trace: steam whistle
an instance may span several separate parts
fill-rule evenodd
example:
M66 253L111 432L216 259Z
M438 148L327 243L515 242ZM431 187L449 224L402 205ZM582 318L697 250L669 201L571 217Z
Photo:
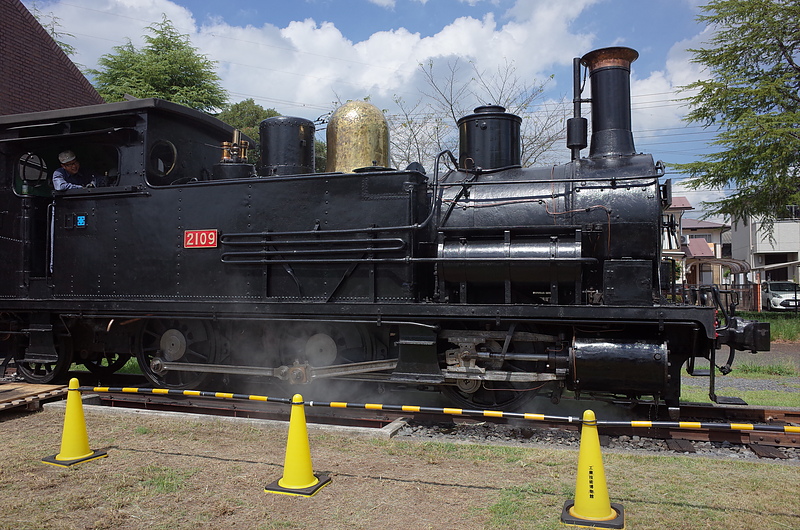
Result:
M222 157L220 161L222 163L247 163L248 155L249 142L241 140L241 132L236 128L233 133L232 142L222 142Z
M233 133L232 141L226 141L221 143L222 155L220 161L213 166L211 180L221 180L250 178L255 176L255 169L253 165L248 163L248 154L249 142L241 139L241 132L236 128Z

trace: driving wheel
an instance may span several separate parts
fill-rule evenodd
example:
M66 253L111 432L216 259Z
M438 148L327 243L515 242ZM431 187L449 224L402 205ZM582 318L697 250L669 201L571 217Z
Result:
M216 359L216 338L214 329L209 323L201 320L177 319L154 319L145 321L139 334L137 357L142 372L153 385L160 387L179 389L198 388L211 375L205 372L169 370L157 372L153 370L151 363L156 358L169 362L200 364L213 364Z
M84 364L89 371L100 377L105 377L113 374L123 367L131 359L131 355L127 353L122 354L118 353L109 352L103 354L100 358L91 360L84 361Z

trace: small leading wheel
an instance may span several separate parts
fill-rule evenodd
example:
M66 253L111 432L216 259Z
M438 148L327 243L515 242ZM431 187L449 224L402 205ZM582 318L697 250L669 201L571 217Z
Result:
M113 374L121 368L131 359L131 355L126 353L104 353L101 358L84 361L84 364L89 371L100 377L105 377Z
M182 362L196 364L213 364L216 359L216 339L213 327L205 321L184 319L155 319L146 321L140 331L137 358L142 372L154 386L177 389L196 388L204 382L210 374L203 372L170 370L156 373L151 364L155 357L168 362Z

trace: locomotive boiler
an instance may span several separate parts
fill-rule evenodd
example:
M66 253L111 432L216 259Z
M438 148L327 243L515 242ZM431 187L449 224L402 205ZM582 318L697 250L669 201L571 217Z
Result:
M298 386L329 378L435 388L468 408L515 408L537 394L558 401L563 391L628 399L652 396L673 408L679 403L681 367L698 358L713 358L718 347L755 351L769 349L769 324L742 320L722 308L687 305L662 295L662 213L672 197L661 163L635 150L630 121L629 70L638 53L628 48L605 48L575 60L575 115L567 125L571 162L551 167L523 168L520 163L520 118L495 105L482 106L458 121L459 149L440 153L429 176L419 162L402 169L388 168L386 124L373 106L357 101L337 110L328 126L329 173L314 172L314 123L301 118L272 117L261 124L261 161L253 165L247 158L248 139L216 119L172 103L152 99L0 117L0 275L0 352L28 382L50 382L62 377L74 362L100 374L112 373L134 355L153 386L194 389L217 379L279 380ZM96 170L98 187L53 192L48 176L66 148ZM588 122L581 115L580 66L587 68L591 83L591 144L586 158Z

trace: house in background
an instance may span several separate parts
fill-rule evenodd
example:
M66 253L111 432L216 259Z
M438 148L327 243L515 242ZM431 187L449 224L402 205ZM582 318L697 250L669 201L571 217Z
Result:
M731 233L731 253L733 258L747 261L755 272L754 282L771 281L783 281L787 280L798 282L800 278L800 239L800 206L788 206L785 217L775 221L772 240L762 229L762 223L755 221L734 224Z
M722 284L725 277L723 272L722 253L722 233L730 229L728 225L683 217L681 226L682 240L682 249L685 253L685 277L688 284L701 285Z
M0 73L0 115L32 112L104 103L103 99L76 66L35 18L19 0L1 0L0 5L0 50Z
M665 210L665 222L676 226L674 236L665 237L661 255L666 259L674 259L681 267L681 276L677 281L689 285L703 285L744 284L749 283L748 273L751 269L747 261L733 258L730 252L730 226L723 224L685 217L686 213L694 209L685 196L673 196L671 206Z
M681 227L683 215L687 212L694 209L691 205L686 197L680 196L673 196L670 206L664 212L663 224L670 229L662 231L662 259L673 259L683 267L683 262L685 257L685 253L682 249L681 240ZM683 279L678 278L679 282Z

